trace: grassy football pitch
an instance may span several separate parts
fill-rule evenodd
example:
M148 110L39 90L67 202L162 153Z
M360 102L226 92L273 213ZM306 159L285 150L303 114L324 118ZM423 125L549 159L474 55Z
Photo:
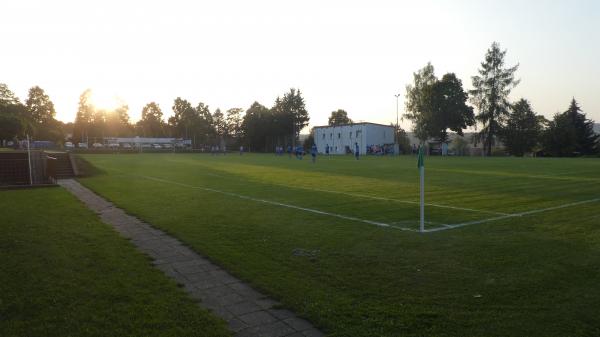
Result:
M426 233L418 233L418 173L415 157L364 157L357 161L350 157L319 157L317 163L270 155L141 154L137 155L84 155L101 173L80 181L122 208L173 235L258 288L275 297L334 336L579 336L600 335L600 159L473 158L426 158Z
M203 310L168 278L152 266L149 260L107 225L102 223L93 212L85 208L77 199L61 188L41 188L22 190L0 190L0 337L42 336L50 337L81 336L188 336L211 337L227 336L226 326L207 311Z

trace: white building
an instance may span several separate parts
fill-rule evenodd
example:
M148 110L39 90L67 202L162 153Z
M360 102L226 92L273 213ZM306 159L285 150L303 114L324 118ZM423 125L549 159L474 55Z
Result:
M395 143L393 126L364 122L361 123L357 123L335 126L318 126L314 128L315 143L319 153L325 153L328 145L330 154L340 154L353 153L355 148L355 144L359 144L360 154L366 154L368 146L378 145L376 146L391 145Z

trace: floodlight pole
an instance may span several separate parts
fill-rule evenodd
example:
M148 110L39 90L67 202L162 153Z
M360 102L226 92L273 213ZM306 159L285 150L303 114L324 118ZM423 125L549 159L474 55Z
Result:
M396 94L394 95L396 98L396 129L398 129L399 123L399 98L401 94Z
M395 136L395 140L396 146L394 146L398 148L398 155L400 154L399 151L399 134L398 136L399 128L399 98L401 94L399 93L394 95L396 98L396 117Z

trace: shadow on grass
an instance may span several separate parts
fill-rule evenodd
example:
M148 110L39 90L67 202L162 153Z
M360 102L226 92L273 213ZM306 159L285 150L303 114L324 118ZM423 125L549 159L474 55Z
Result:
M105 175L108 173L106 171L95 166L87 160L78 155L74 155L75 163L77 167L78 171L78 175L81 177L89 177Z

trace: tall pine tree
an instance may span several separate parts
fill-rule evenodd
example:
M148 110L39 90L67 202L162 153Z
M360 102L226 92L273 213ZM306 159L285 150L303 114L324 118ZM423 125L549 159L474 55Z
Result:
M475 105L479 112L476 117L478 121L482 123L483 127L478 136L483 142L486 155L490 156L495 137L499 134L501 127L500 120L509 114L510 103L508 97L512 89L519 84L520 81L515 79L514 75L519 66L518 64L512 67L505 67L505 60L506 50L502 51L498 43L494 42L486 54L485 61L481 63L478 76L472 76L472 82L474 89L470 91L472 103Z
M596 146L599 136L595 134L593 128L594 122L586 118L586 114L582 110L575 99L573 98L567 111L564 112L565 116L570 120L575 131L575 150L578 154L585 155L595 154L598 150Z

